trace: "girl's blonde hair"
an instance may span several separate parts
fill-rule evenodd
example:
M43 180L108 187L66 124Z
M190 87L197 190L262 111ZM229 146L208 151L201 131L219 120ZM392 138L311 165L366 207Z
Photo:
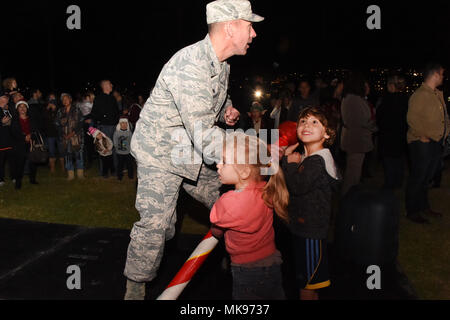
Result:
M262 191L262 198L267 206L274 209L275 212L282 220L289 221L288 215L289 193L285 181L284 175L279 165L279 161L271 156L266 143L255 136L246 135L245 133L238 131L227 135L224 150L226 154L227 163L251 166L253 175L258 176L258 180L263 180L269 177L268 181ZM231 158L233 162L229 162Z

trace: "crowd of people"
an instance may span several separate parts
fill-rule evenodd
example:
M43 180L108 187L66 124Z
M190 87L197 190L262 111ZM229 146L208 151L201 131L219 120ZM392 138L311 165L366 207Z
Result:
M40 90L32 90L28 102L13 78L4 79L0 99L1 114L0 155L0 185L5 183L5 163L9 161L10 175L20 190L24 173L29 174L30 184L36 184L37 165L29 158L36 135L43 136L47 144L50 172L54 173L58 157L69 179L84 178L84 169L98 154L100 175L106 178L111 174L122 180L125 165L130 179L134 177L134 158L137 162L138 185L136 193L136 208L141 216L131 230L124 273L127 279L125 300L144 300L146 285L156 278L164 252L165 243L175 236L176 208L181 188L210 209L211 231L216 238L224 237L225 247L230 256L233 281L233 300L286 299L282 284L282 256L275 241L274 214L288 227L292 242L296 281L301 299L318 300L318 290L330 286L327 256L327 239L330 227L334 193L345 196L369 174L378 154L384 167L384 188L393 189L404 186L404 172L409 168L405 197L407 218L414 223L429 223L427 216L442 217L441 213L432 210L428 198L430 184L438 185L443 166L444 149L450 129L447 107L440 88L444 78L444 67L436 62L425 66L423 84L409 97L405 92L405 77L394 73L386 79L386 93L374 100L370 97L371 85L361 72L352 72L344 79L334 79L329 83L317 80L314 86L305 79L269 91L267 97L260 92L250 104L236 109L228 93L230 69L226 59L236 55L245 55L256 34L251 24L265 19L252 13L250 2L245 0L219 0L208 3L206 8L208 33L204 39L177 52L164 66L147 101L141 96L130 102L114 89L111 80L100 81L100 93L85 92L76 102L69 93L49 94L45 103ZM217 136L223 137L223 150L202 153L203 163L174 163L172 153L179 145L173 134L182 131L190 141L183 147L192 154L205 151ZM262 129L280 129L280 141L260 139ZM223 128L253 130L254 134L224 132ZM269 162L264 162L260 156L260 149L272 151ZM231 185L234 189L222 194L221 185ZM196 132L198 122L207 126L206 131ZM206 163L216 163L216 170ZM244 154L244 162L237 161Z
M352 72L344 79L332 79L329 83L317 78L314 90L310 80L302 79L295 84L291 82L275 90L265 99L255 99L240 122L240 128L245 130L253 129L258 133L260 129L276 129L286 121L297 122L300 111L309 106L321 106L337 123L337 137L330 149L343 175L341 193L342 197L354 186L373 176L376 163L381 163L384 174L383 188L395 190L406 186L407 218L418 223L429 223L424 215L439 216L443 215L430 209L427 196L429 187L440 187L444 161L450 150L449 134L448 106L440 89L443 84L444 67L438 63L428 63L424 68L423 84L412 95L406 92L406 77L398 72L393 72L386 77L386 85L384 93L377 95L371 94L371 84L362 72Z
M266 97L258 95L241 115L239 121L228 128L254 129L257 137L262 129L279 129L286 122L295 123L297 144L281 147L280 171L285 175L270 196L279 193L275 212L291 226L299 246L295 252L303 252L297 259L310 259L309 263L319 268L315 275L307 274L302 293L304 299L317 298L317 290L306 290L328 285L326 260L323 255L321 262L299 249L307 245L326 250L326 241L307 242L313 239L326 239L330 216L330 194L340 189L341 197L371 174L372 161L380 161L384 171L384 189L398 189L406 186L405 199L408 219L417 223L428 223L426 216L443 216L430 208L427 194L430 187L439 187L443 169L444 149L449 147L447 137L450 130L447 107L439 87L443 81L443 67L439 64L430 64L424 69L424 84L411 95L405 94L406 79L401 74L393 73L386 78L386 92L374 99L369 94L371 85L360 72L352 72L346 79L334 79L327 83L316 81L316 85L305 79L269 89ZM84 169L98 158L100 175L106 178L111 174L122 180L125 168L130 179L134 178L136 162L131 154L131 142L134 130L145 101L141 94L134 99L124 98L119 91L114 91L110 80L100 81L100 93L86 92L75 102L70 93L48 93L46 100L39 89L31 90L28 101L18 89L16 78L4 79L0 99L2 124L0 138L0 186L5 185L5 167L8 162L10 176L17 190L21 188L24 174L28 175L31 184L38 184L36 177L38 165L29 160L30 145L36 132L44 138L48 153L49 172L54 175L58 162L69 180L84 178ZM246 193L225 195L227 202L218 201L212 208L211 220L214 233L219 236L232 221L225 219L226 203L233 203L233 210L244 210L248 214L254 210L245 206L248 197L252 197L252 208L257 207L255 197L264 199L264 195L247 186ZM284 297L280 284L280 270L271 268L274 282L263 290L271 297ZM234 184L237 189L243 189L233 177L229 178L223 165L217 165L222 184ZM266 262L277 266L282 262L276 250ZM249 185L258 185L262 179L258 175L248 178ZM101 148L101 138L112 142L111 148ZM237 292L237 297L255 298ZM290 198L282 202L284 190ZM235 258L232 254L232 260L245 261L245 257ZM311 141L309 134L318 136ZM249 140L249 144L262 143ZM260 217L255 212L255 221ZM300 269L298 274L306 274ZM239 269L232 271L237 274Z
M44 98L40 89L32 89L27 97L25 93L19 90L17 80L13 78L7 78L3 80L0 92L0 104L2 121L0 139L0 186L5 185L7 176L6 168L9 167L9 176L17 189L22 189L23 175L28 175L31 184L37 185L36 174L41 164L35 162L30 155L33 143L39 138L43 139L48 158L49 173L54 174L59 166L67 175L68 180L85 178L85 169L91 165L95 159L99 159L100 174L107 179L110 174L122 181L124 169L128 171L129 179L134 179L135 164L130 152L130 146L132 133L144 103L143 95L124 98L119 91L113 91L113 86L110 80L104 80L100 82L100 92L96 95L91 91L85 92L75 99L68 93L62 93L58 96L52 91ZM96 147L96 138L88 134L91 127L96 128L114 143L111 154L102 154Z
M429 217L441 218L442 214L431 209L427 191L432 187L440 187L444 161L450 147L448 107L440 90L444 77L444 67L438 63L429 63L425 66L423 83L411 96L405 92L406 80L401 74L393 73L386 78L386 92L373 100L369 97L370 84L361 72L351 72L346 79L335 80L317 87L313 93L309 81L301 79L295 91L289 83L278 92L271 92L269 100L257 99L250 104L249 111L240 121L240 128L253 131L245 142L226 141L235 146L237 154L247 153L250 160L263 141L252 141L252 137L258 136L261 129L280 129L278 133L288 140L292 135L285 132L287 128L295 133L295 138L286 145L279 142L282 174L264 178L257 172L264 164L248 164L231 170L232 165L226 156L218 166L221 182L235 186L235 190L224 194L211 209L212 233L219 238L228 232L225 242L232 261L233 299L285 299L280 273L281 256L273 241L272 216L265 211L270 207L287 226L291 234L296 278L300 291L300 300L315 300L319 298L318 290L330 285L327 255L327 243L332 207L332 195L339 193L343 197L362 182L362 177L371 175L372 162L380 160L384 173L383 188L391 190L399 189L405 186L406 217L412 222L420 224L430 223ZM294 123L291 127L283 126L288 122ZM408 180L404 179L408 168ZM264 282L254 281L264 278Z
M314 107L319 107L337 124L334 142L328 146L343 176L341 191L342 197L354 186L359 184L364 176L370 176L371 162L379 160L384 170L384 188L397 189L405 187L405 175L409 167L409 177L406 187L407 218L418 223L428 223L425 215L442 216L430 208L427 195L430 186L439 187L442 174L445 141L449 129L446 105L443 97L433 93L443 82L443 66L430 63L424 73L424 84L411 96L405 93L406 80L402 75L394 73L386 78L386 92L373 100L369 99L370 84L359 71L352 73L345 79L334 79L324 85L314 87L309 80L302 79L295 84L290 82L269 91L268 98L257 97L241 115L240 120L233 128L254 129L258 136L260 129L277 129L286 121L297 122L302 111ZM55 93L48 93L46 100L39 89L31 90L28 101L17 88L16 78L4 79L0 100L2 112L2 122L0 140L0 186L5 184L5 166L9 164L11 178L17 190L21 188L24 174L28 175L31 184L37 184L36 175L38 166L28 158L33 133L40 133L44 138L49 155L48 164L51 174L55 173L57 164L67 173L67 180L84 179L84 169L99 157L100 175L106 178L111 174L122 180L125 168L130 179L134 178L135 163L131 153L131 140L135 126L144 103L142 94L134 99L124 99L120 92L114 91L111 81L105 80L100 83L101 92L96 95L90 91L85 93L75 102L69 93L61 93L58 98ZM102 154L96 146L96 136L88 133L90 127L94 127L113 142L114 148L109 154ZM431 110L431 103L436 103L435 111ZM305 151L301 142L298 150Z
M162 259L166 242L175 236L176 206L181 187L208 208L214 236L225 240L225 247L230 256L233 281L233 299L285 299L280 277L282 258L274 241L273 215L278 215L290 229L296 279L301 299L318 299L317 290L330 285L326 247L332 204L332 195L337 192L340 179L338 167L344 172L339 194L346 196L361 181L365 162L368 169L376 157L375 148L379 139L385 172L385 188L401 187L402 176L391 174L403 165L407 147L410 161L410 172L406 188L407 218L416 223L428 223L424 215L443 216L431 209L428 200L429 185L442 161L442 150L450 129L447 109L441 89L444 67L433 62L425 67L423 85L409 98L404 94L404 77L392 74L387 80L388 92L376 101L369 100L370 84L361 73L353 72L344 81L336 80L329 84L319 81L315 91L307 80L287 85L282 90L270 92L270 101L258 99L249 103L247 110L228 95L230 68L226 59L236 55L245 55L256 35L252 25L265 19L252 11L248 0L217 0L206 4L208 33L204 39L180 50L164 65L137 124L131 147L137 161L139 177L136 204L140 217L131 231L124 274L127 278L125 300L144 300L147 286L156 278ZM204 163L173 163L171 155L178 142L172 138L181 131L190 142L183 145L183 153L202 155ZM278 141L269 146L260 136L261 130L272 128L285 131ZM271 151L271 160L267 163L258 158L260 148ZM224 128L253 129L250 134L225 132ZM209 148L217 137L226 144L220 148ZM234 190L221 194L221 184L234 186ZM206 131L195 131L197 123L207 126ZM216 172L207 163L218 163ZM264 96L259 89L254 96L260 98ZM270 169L280 169L269 175Z
M227 59L237 55L245 55L256 35L252 25L265 19L252 11L248 0L218 0L207 3L206 10L208 33L204 39L177 52L164 66L149 97L127 97L115 90L110 80L101 80L99 93L87 92L75 99L68 93L49 93L44 101L41 90L33 89L26 98L14 78L4 79L0 95L0 189L5 183L7 162L16 189L21 189L24 173L29 176L30 183L36 185L38 166L30 156L37 137L43 137L47 145L50 174L54 173L58 161L70 180L84 178L86 166L98 157L100 175L107 178L111 175L122 181L125 166L132 180L137 161L138 184L135 205L140 217L131 230L124 273L127 279L125 300L141 300L145 299L146 285L156 278L164 253L165 243L175 236L176 208L181 188L209 209L212 234L218 238L224 237L225 247L230 256L234 299L286 299L282 284L282 256L275 241L274 214L289 228L295 267L295 278L301 299L318 300L318 290L330 286L327 256L327 239L330 227L334 193L344 197L371 172L374 162L380 159L384 170L384 189L395 189L405 186L406 217L414 223L429 223L428 216L441 217L442 213L432 211L428 198L429 186L439 186L450 128L447 106L440 87L443 83L445 69L438 63L429 63L423 70L423 83L410 97L405 91L405 78L400 74L392 74L386 80L386 93L376 99L370 94L371 85L361 72L352 72L344 79L311 82L305 79L259 92L248 105L237 106L228 93L230 70ZM172 155L179 142L172 138L181 131L190 140L183 150L203 157L201 163L174 163ZM283 132L278 141L260 139L262 129L278 129ZM205 151L217 136L224 138L224 150ZM253 130L254 134L224 132L224 128ZM268 163L259 157L261 149L273 152ZM198 122L207 127L205 131L195 132ZM231 185L233 189L223 194L222 185ZM246 161L239 163L236 158L243 155Z

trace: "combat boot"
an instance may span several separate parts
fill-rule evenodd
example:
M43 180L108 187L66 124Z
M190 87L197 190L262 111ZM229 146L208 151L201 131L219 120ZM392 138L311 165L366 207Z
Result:
M69 181L73 180L75 176L74 174L74 170L68 170L67 172L68 176L67 174L67 180Z
M124 300L144 300L145 296L145 283L140 283L127 279L126 290Z
M80 179L84 179L84 170L82 169L77 169L77 178Z

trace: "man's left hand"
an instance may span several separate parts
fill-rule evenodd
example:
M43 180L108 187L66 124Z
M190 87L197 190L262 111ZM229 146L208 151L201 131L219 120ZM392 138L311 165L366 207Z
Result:
M225 117L225 123L229 126L234 126L238 122L240 117L240 113L238 110L231 106L230 106L226 109L224 119Z

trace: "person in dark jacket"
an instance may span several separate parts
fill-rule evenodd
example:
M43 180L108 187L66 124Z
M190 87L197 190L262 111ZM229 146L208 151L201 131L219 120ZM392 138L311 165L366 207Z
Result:
M43 116L44 107L42 99L42 92L38 89L33 89L31 92L31 97L28 101L30 118L31 117L33 118L38 130L42 133L44 125Z
M321 106L334 117L337 123L337 137L341 136L342 127L341 112L342 95L344 86L343 80L337 79L333 79L328 87L322 90L321 91ZM330 148L330 150L339 168L343 168L345 165L345 153L341 151L340 140L338 137Z
M131 125L131 129L133 133L136 126L136 124L139 119L140 113L145 103L145 101L143 97L143 95L138 95L136 101L132 101L131 106L130 104L128 115L128 119Z
M289 115L291 114L293 107L293 99L292 95L289 90L286 90L281 93L282 102L281 107L279 110L279 124L281 124L287 121L291 121ZM295 120L291 120L295 122L298 120L296 119Z
M124 110L126 110L128 106L126 105L125 100L122 94L118 90L114 90L112 94L116 100L117 101L117 105L119 109L119 114L122 115L123 115Z
M361 179L364 161L366 154L374 149L373 139L372 136L377 130L375 121L372 116L371 110L365 98L366 94L366 82L362 73L358 72L352 72L344 84L344 96L341 106L341 112L342 126L340 146L343 151L346 152L346 161L344 177L341 192L342 196L346 195L350 188L360 183Z
M91 114L92 119L96 122L98 126L113 127L113 131L115 131L115 127L118 121L120 115L119 113L119 109L116 98L112 95L112 91L113 85L109 80L103 80L100 84L103 93L96 95L94 100L92 109Z
M58 131L56 126L57 106L56 96L49 96L48 103L43 113L43 130L45 137L46 146L48 150L49 154L49 162L50 172L53 173L55 172L56 160L59 156L61 166L61 170L65 170L64 163L64 154L62 148L61 142L58 138Z
M85 166L86 170L92 164L95 153L94 146L92 139L88 135L88 130L92 125L91 112L95 96L93 92L87 91L82 96L82 101L78 106L84 118L83 130L84 136L84 148Z
M91 113L91 117L96 124L98 129L106 135L112 140L120 116L117 101L112 94L113 86L110 80L103 80L100 84L102 92L95 97ZM115 151L114 149L112 155L114 162L114 167L111 171L112 175L115 171L115 169L117 162ZM101 166L102 168L104 163L111 161L105 157L101 157ZM103 170L100 168L101 173Z
M3 92L9 96L9 111L12 113L13 117L16 116L15 107L15 103L21 99L14 101L14 97L18 92L20 95L22 99L23 97L20 93L18 88L18 84L16 79L12 77L8 78L7 78L2 81Z
M292 106L289 110L288 117L287 121L292 121L297 122L299 114L302 110L308 106L319 106L319 99L315 95L311 94L311 86L308 80L304 80L299 81L298 90L298 94L293 99Z
M254 101L250 108L250 112L247 113L247 117L243 118L243 122L242 129L246 131L246 130L253 129L255 130L258 137L260 136L260 130L265 128L266 134L265 138L270 142L270 130L273 129L273 122L271 118L270 120L269 114L259 101Z
M15 189L21 189L22 185L23 174L26 162L29 156L31 139L31 133L35 132L37 127L34 121L28 114L29 105L24 101L18 101L16 107L18 117L13 118L11 125L11 129L13 137L14 144L13 148L15 161L16 164L14 178L16 180L15 185ZM37 166L33 162L29 161L29 179L31 184L38 184L36 180Z
M407 153L407 141L406 137L408 128L407 120L408 104L409 97L403 91L405 87L405 79L397 74L388 78L387 85L387 93L381 99L378 104L377 113L377 127L379 128L378 137L378 151L383 163L384 173L384 187L392 189L401 188L403 184L405 167L405 157Z
M297 136L304 146L305 153L301 155L294 151L299 144L287 148L281 164L290 196L288 211L288 226L293 236L294 254L296 258L296 276L301 289L299 297L303 300L318 300L318 294L316 290L331 285L328 271L326 245L330 219L332 211L332 197L338 186L339 174L330 151L327 147L332 144L336 136L336 126L333 120L323 109L315 107L307 107L300 112L297 127Z
M12 172L14 170L13 151L13 139L11 131L12 115L10 111L8 106L9 96L5 93L0 92L0 151L0 187L5 184L5 166L7 161Z

